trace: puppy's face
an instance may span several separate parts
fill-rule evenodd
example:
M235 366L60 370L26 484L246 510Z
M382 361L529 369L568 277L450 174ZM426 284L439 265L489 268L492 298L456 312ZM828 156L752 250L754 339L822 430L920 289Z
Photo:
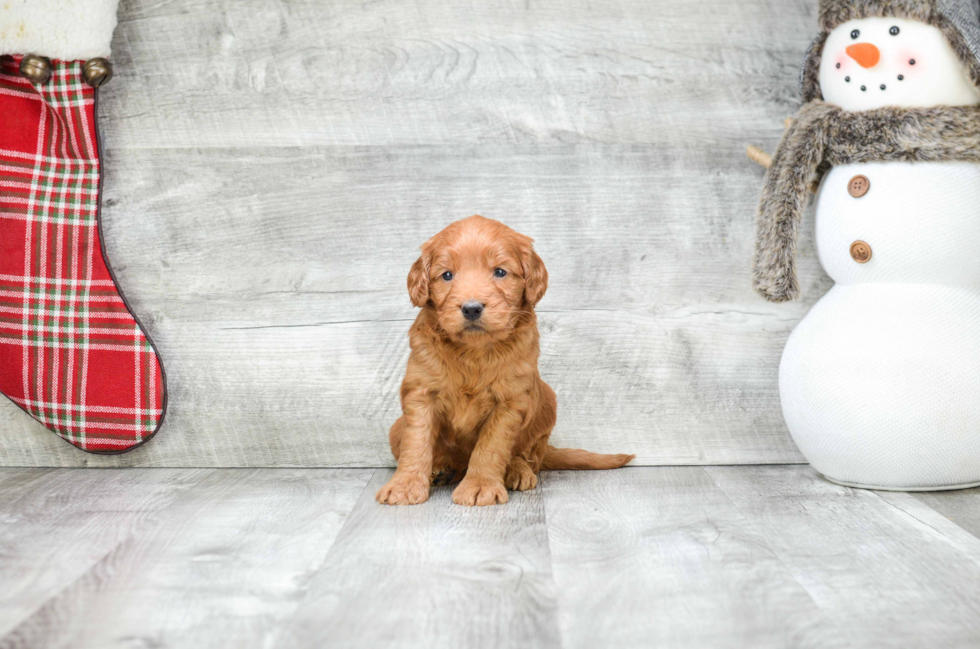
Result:
M413 266L408 279L409 293L415 306L433 308L440 328L453 339L462 341L489 342L506 339L513 330L522 314L530 310L543 296L547 287L547 272L541 259L532 249L532 240L495 221L477 215L452 224L423 245L422 256Z

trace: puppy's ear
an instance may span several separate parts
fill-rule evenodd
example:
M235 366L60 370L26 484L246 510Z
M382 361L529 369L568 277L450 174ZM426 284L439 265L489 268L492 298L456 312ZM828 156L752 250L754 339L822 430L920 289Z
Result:
M425 261L424 257L420 257L412 266L407 281L408 291L413 305L420 308L424 307L427 303L429 298L429 288L428 265Z
M530 306L534 306L542 299L546 292L548 284L548 272L543 261L540 257L530 246L524 258L523 268L525 280L525 299Z

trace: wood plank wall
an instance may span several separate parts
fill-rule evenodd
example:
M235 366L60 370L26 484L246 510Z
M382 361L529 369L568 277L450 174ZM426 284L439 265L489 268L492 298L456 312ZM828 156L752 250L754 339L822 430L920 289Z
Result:
M816 30L816 0L442 0L351 2L344 0L123 0L112 49L117 75L102 92L100 122L106 144L104 226L108 251L127 294L162 351L170 379L171 411L159 437L128 455L96 458L71 448L3 399L0 405L0 464L54 466L383 466L391 463L386 431L399 412L397 393L408 351L406 332L414 316L404 281L421 243L452 220L480 212L532 236L551 273L550 291L539 306L543 343L542 374L560 396L555 444L636 453L643 465L801 462L781 419L776 381L779 356L789 331L830 284L817 263L808 223L800 261L804 300L788 305L765 304L748 287L755 213L763 171L745 159L745 144L775 148L785 118L798 108L797 69Z

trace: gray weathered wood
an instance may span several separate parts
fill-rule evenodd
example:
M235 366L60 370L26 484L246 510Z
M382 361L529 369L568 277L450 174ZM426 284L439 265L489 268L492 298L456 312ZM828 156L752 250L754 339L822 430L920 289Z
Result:
M958 526L966 530L976 536L980 537L980 488L967 490L925 493L914 493L914 497L952 521Z
M47 592L49 599L0 641L3 649L54 647L97 648L114 646L191 647L233 647L270 646L282 624L301 602L310 577L316 573L348 514L371 475L371 471L331 470L217 470L156 516L155 524L130 536L59 593ZM31 538L23 538L17 557L33 562ZM63 565L70 556L82 557L89 551L64 549ZM79 472L72 473L73 480L84 481ZM85 537L73 539L84 544Z
M4 468L0 471L0 492L3 496L3 503L5 511L10 512L17 506L17 502L22 498L35 495L38 491L52 481L54 477L63 472L58 469L26 469Z
M374 494L391 475L391 471L379 470L364 493L318 574L313 579L308 596L276 645L285 648L311 647L472 648L525 647L547 649L560 644L542 491L512 494L508 505L488 508L465 508L451 503L451 487L438 487L425 505L397 509L375 503Z
M131 535L159 523L161 511L209 474L209 470L106 470L76 471L67 469L34 471L5 469L0 472L0 629L2 636L31 616L49 600L92 569Z
M806 298L798 304L771 306L750 292L749 272L761 170L744 158L745 143L775 146L785 117L795 111L797 67L816 29L815 2L642 0L357 2L135 0L123 3L113 44L116 78L100 92L105 141L105 241L125 291L162 350L171 385L171 413L159 438L127 456L91 457L70 448L6 402L0 402L0 466L390 466L386 432L398 412L397 390L407 353L406 331L414 314L405 292L405 277L421 243L452 220L476 213L497 218L534 237L552 277L542 305L542 373L560 395L557 444L636 453L640 464L772 463L802 460L781 421L775 377L780 351L791 328L830 283L816 265L810 233L804 237L800 270Z
M980 545L974 532L964 528L938 510L934 509L928 505L926 501L920 499L913 493L891 492L878 492L881 498L916 521L914 525L942 537L944 543L959 551L965 557L971 558L975 562L980 564Z
M833 619L825 615L768 544L766 539L699 467L665 468L658 469L632 468L608 472L562 472L542 474L547 506L549 537L561 615L562 636L566 647L701 647L714 649L752 647L846 647Z
M451 504L449 487L436 489L429 504L410 508L387 508L373 503L374 492L392 472L357 469L166 469L100 470L0 469L0 649L139 647L177 648L450 647L801 647L838 648L976 647L980 638L980 538L946 517L953 509L934 510L921 495L870 492L833 486L805 467L639 467L609 472L545 473L538 491L512 495L509 505L472 510Z
M907 494L891 495L840 487L823 480L809 467L706 467L706 471L766 540L778 559L810 595L823 614L845 630L853 646L865 648L934 646L972 648L980 644L980 541L937 514L925 514L926 505Z

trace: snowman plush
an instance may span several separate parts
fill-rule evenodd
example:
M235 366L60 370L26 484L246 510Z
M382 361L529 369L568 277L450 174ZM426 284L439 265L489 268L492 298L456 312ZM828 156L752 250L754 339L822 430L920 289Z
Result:
M827 478L843 485L896 490L935 490L980 485L980 90L980 0L821 0L819 14L822 31L806 56L801 82L804 105L789 126L767 172L760 207L753 285L766 299L777 302L797 298L799 291L795 262L797 235L810 190L816 191L816 243L820 262L835 284L798 325L787 342L779 369L780 398L787 426L804 456Z

